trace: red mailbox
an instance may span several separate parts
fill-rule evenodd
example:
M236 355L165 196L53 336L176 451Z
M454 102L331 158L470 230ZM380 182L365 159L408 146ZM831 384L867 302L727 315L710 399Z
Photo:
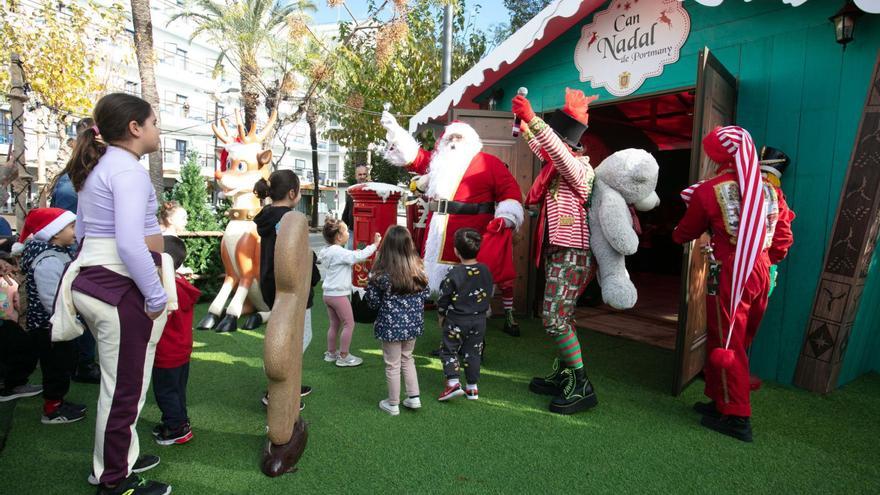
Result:
M397 207L403 191L396 186L380 183L365 183L350 187L348 191L354 202L353 212L354 226L350 226L352 230L353 248L362 249L373 242L374 234L378 233L384 235L389 226L397 225ZM353 266L352 282L355 287L366 287L373 257L367 261Z
M417 251L420 255L424 255L424 246L427 235L427 226L428 206L427 201L420 196L410 198L406 204L407 224L407 228L410 232Z

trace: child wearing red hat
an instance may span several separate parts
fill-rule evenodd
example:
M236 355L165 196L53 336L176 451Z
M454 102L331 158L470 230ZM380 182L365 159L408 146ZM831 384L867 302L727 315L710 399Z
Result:
M52 342L50 319L59 282L66 266L73 259L72 247L75 243L74 224L77 216L61 208L37 208L30 211L26 218L19 240L12 248L13 253L21 253L21 269L24 274L28 301L27 307L26 324L31 349L21 351L31 356L25 367L20 368L15 376L26 379L33 370L38 359L42 370L44 407L41 421L45 424L64 424L84 419L86 406L64 401L69 388L70 380L78 355L75 342ZM19 384L6 382L6 387Z

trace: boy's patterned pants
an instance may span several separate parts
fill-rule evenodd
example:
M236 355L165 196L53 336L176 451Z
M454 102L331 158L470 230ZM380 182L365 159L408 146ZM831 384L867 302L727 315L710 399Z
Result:
M446 379L459 378L460 374L460 359L463 359L467 383L473 385L477 384L479 379L482 349L486 331L486 318L475 318L459 323L446 318L442 331L442 340L440 352L440 357Z

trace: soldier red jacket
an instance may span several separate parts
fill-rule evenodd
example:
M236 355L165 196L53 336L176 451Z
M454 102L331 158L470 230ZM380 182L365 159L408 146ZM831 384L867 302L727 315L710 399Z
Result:
M196 303L201 295L200 291L181 276L175 277L179 309L169 313L166 325L156 348L154 367L166 369L179 367L189 362L192 351L193 341L193 311Z
M723 264L731 262L735 254L736 238L736 231L739 225L740 203L739 188L735 171L729 167L721 167L717 176L703 182L696 186L691 197L687 212L672 234L673 240L678 243L684 243L699 238L702 233L708 230L712 233L715 258ZM766 218L766 231L762 255L768 256L771 264L777 263L784 258L793 242L791 224L794 214L788 207L784 198L773 185L763 182L764 203Z

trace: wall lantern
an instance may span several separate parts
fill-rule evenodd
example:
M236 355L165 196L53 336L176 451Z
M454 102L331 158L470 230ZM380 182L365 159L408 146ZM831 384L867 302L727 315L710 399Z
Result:
M843 46L844 51L847 44L853 40L853 32L855 20L864 13L856 7L851 0L848 0L829 20L833 23L835 30L836 41Z

